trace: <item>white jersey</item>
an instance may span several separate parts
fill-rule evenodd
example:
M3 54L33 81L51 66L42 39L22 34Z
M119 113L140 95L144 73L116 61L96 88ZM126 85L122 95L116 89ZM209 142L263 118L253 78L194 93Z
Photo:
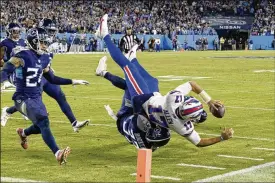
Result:
M179 118L179 114L177 114L177 108L182 105L182 101L184 101L184 97L192 90L192 88L189 82L179 86L174 90L169 92L164 96L160 95L161 94L153 96L148 100L142 106L146 113L149 118L149 120L157 124L162 127L168 128L187 138L189 140L196 145L197 144L199 143L200 139L198 135L194 130L194 128L193 123L188 120L183 120ZM195 138L191 137L195 135Z

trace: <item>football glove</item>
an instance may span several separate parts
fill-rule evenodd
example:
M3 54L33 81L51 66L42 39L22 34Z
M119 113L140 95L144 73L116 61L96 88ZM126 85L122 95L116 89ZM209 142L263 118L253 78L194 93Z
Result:
M73 78L72 83L74 85L88 85L91 84L87 81L83 80L74 80Z
M8 81L4 81L2 87L1 85L1 90L4 90L10 88L15 88L15 86Z
M221 137L223 140L227 140L233 137L234 131L232 128L224 128L221 133Z

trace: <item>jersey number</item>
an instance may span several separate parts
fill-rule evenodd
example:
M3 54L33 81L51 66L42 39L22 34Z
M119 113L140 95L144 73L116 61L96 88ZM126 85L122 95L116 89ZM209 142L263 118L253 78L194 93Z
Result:
M187 131L191 128L193 127L192 122L188 121L185 123L184 124L185 129L186 127L186 131Z
M38 75L39 68L27 68L27 72L29 73L30 72L34 72L34 73L26 77L26 86L29 87L37 87L38 84L40 84L42 75L42 71L39 76ZM38 76L38 80L36 82L36 77Z
M167 122L164 116L163 115L159 115L160 120L157 120L153 115L153 113L163 113L162 107L161 106L157 107L154 107L150 105L148 106L149 120L151 121L158 124L163 127L168 127Z

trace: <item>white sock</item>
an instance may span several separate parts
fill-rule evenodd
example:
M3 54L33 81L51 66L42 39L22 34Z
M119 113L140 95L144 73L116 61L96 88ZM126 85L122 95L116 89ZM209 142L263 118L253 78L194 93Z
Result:
M103 72L102 70L102 77L106 76L104 75L109 71L104 70Z
M59 149L55 154L56 159L57 158L60 151Z
M23 129L21 136L22 134L22 137L26 137L24 130Z

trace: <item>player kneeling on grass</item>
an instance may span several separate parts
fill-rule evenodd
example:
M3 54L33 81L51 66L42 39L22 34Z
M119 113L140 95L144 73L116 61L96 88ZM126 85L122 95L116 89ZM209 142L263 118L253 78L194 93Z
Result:
M223 117L225 111L223 105L218 101L214 100L196 83L192 81L179 86L175 89L167 93L167 95L163 96L159 93L152 92L149 88L152 82L146 82L144 74L139 71L131 60L126 58L116 46L114 45L108 32L107 22L108 16L107 14L101 18L101 22L96 34L97 37L103 38L113 60L120 66L124 73L126 85L131 97L131 104L133 107L134 114L139 114L146 115L149 121L161 127L170 129L189 140L195 145L199 147L208 146L231 138L234 132L232 128L224 129L220 137L208 138L200 138L199 134L194 130L194 126L191 120L200 120L204 112L203 107L200 101L193 97L186 96L192 91L199 95L208 106L213 115L220 118ZM131 50L130 54L135 54L135 50Z

